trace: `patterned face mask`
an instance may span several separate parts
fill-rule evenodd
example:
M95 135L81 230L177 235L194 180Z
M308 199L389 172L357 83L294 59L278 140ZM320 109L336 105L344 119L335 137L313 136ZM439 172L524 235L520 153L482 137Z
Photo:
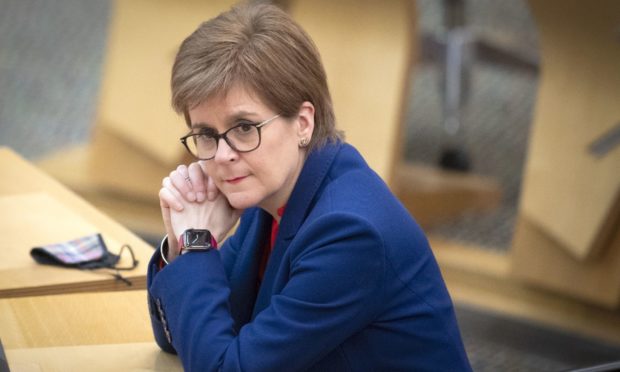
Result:
M30 253L34 260L40 264L58 266L83 270L106 269L112 269L116 271L113 275L116 279L121 280L130 285L132 284L125 278L120 275L119 270L131 270L138 266L138 262L130 246L126 244L122 246L118 255L109 252L101 234L95 234L64 242L51 244L33 248ZM130 253L132 262L130 266L124 267L118 266L121 256L126 249Z

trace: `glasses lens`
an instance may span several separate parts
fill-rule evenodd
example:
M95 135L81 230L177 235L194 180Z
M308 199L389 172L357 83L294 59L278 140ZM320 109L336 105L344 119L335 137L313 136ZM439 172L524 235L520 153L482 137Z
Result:
M258 147L260 142L260 138L259 129L255 125L247 124L242 124L237 126L230 129L227 134L227 137L229 141L237 151L244 152L252 151Z
M215 155L217 148L217 144L216 139L211 136L203 134L197 134L189 137L186 141L187 146L193 155L200 159L207 159L211 158Z

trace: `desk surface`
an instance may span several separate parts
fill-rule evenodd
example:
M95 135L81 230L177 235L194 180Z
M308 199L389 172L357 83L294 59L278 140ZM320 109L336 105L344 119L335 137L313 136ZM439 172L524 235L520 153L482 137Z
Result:
M67 372L98 371L183 371L180 360L175 356L162 351L153 343L129 343L121 344L86 346L59 347L7 350L7 357L13 370L18 371L62 371Z
M0 225L7 227L15 225L11 233L0 237L0 261L4 263L0 268L0 297L6 297L99 290L128 289L124 283L115 281L111 276L95 272L86 272L38 265L29 257L30 245L37 243L56 243L61 237L76 238L88 233L98 232L102 234L110 251L117 253L121 244L129 244L133 249L140 263L136 269L122 273L133 281L133 289L144 288L147 262L153 251L152 247L125 228L90 205L65 187L36 168L7 148L0 148L0 171L2 175L0 182L0 207ZM23 229L22 233L26 238L22 241L16 238L20 233L15 229Z
M0 338L6 350L13 349L126 343L154 342L149 319L146 290L126 291L91 293L81 293L46 296L11 298L0 299Z
M0 299L0 334L11 370L54 371L86 371L141 370L178 371L183 370L177 357L160 351L153 339L146 300L146 290L93 293L83 293L46 296Z

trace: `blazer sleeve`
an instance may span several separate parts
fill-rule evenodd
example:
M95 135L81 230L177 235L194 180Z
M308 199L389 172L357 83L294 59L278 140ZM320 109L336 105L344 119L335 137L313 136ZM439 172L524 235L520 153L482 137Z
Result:
M170 332L163 308L160 300L153 297L150 291L147 291L147 298L151 323L155 340L159 347L166 352L177 353L172 345ZM248 225L248 219L244 218L241 222L235 234L227 239L219 250L221 254L225 267L230 268L233 264L237 254L239 235L243 235L247 231ZM149 262L147 270L147 289L151 288L151 285L156 275L162 270L159 266L162 246L167 244L167 238L163 238L159 248L156 249Z
M376 230L367 222L359 217L342 213L331 213L302 228L288 248L291 260L282 264L290 267L289 280L281 292L273 296L269 306L261 312L237 334L233 331L233 323L228 306L229 288L219 251L182 255L160 272L148 283L153 302L161 306L163 323L169 335L168 340L179 355L185 369L189 371L241 371L305 370L323 358L350 336L360 330L376 316L377 303L381 303L383 290L385 259L383 242Z

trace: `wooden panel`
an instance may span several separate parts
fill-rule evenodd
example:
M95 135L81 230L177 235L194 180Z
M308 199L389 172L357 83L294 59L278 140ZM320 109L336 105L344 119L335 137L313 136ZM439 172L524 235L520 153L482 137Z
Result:
M96 231L102 233L113 252L118 250L120 244L130 244L141 263L136 269L124 273L129 278L133 278L134 286L143 288L146 274L146 264L153 251L152 247L114 221L91 206L72 192L31 165L7 148L0 148L0 171L3 175L0 184L0 195L4 203L13 203L21 201L19 207L3 210L1 219L4 226L12 226L15 221L11 221L13 212L15 219L40 219L36 222L22 228L32 230L22 243L22 263L28 255L28 246L36 242L27 239L40 238L52 238L52 234L68 234L64 236L53 236L64 239L74 232L76 238L85 233ZM126 285L116 281L107 275L41 266L30 266L32 271L14 267L0 269L0 296L26 295L103 289L127 289ZM8 234L0 238L0 245L3 251L9 249ZM29 213L38 213L42 216L28 216ZM41 206L36 203L44 203L45 207L40 210ZM16 212L21 208L24 215ZM38 225L47 224L45 228ZM40 193L48 195L41 197Z
M497 181L489 178L460 172L447 171L421 164L401 164L396 167L393 182L393 190L396 195L415 218L424 228L447 222L462 215L466 212L476 211L480 212L495 209L501 202L501 189Z
M9 367L14 371L37 371L44 372L61 371L65 372L102 371L160 371L164 372L173 371L184 371L178 356L161 351L153 341L149 343L132 343L105 345L60 347L21 349L7 350L6 354L9 361Z
M128 150L123 142L100 127L98 131L106 134L98 137L91 145L78 145L61 150L39 161L37 165L46 172L80 195L98 209L109 215L132 231L144 235L156 237L165 235L159 206L158 193L163 175L167 172L164 167L146 160L144 155L138 152ZM108 149L99 155L93 154L93 146L101 146ZM108 165L106 163L104 153L110 153ZM123 181L116 180L119 177L125 177ZM130 169L135 174L128 174ZM118 171L112 170L118 166ZM92 158L102 158L98 160Z
M145 290L129 291L94 293L66 294L61 295L0 299L0 336L5 349L28 348L139 342L154 342L149 317Z
M531 134L530 145L523 186L521 212L540 226L563 247L578 259L597 256L608 243L620 212L620 147L616 148L600 159L588 153L588 146L598 138L620 122L620 47L618 29L620 22L620 2L613 0L581 1L576 0L529 0L539 29L542 60L542 73L539 85L539 93Z
M414 10L411 1L401 0L388 1L362 0L331 1L327 0L288 1L289 11L313 39L320 51L324 63L333 100L338 127L346 132L347 140L359 149L374 170L387 181L391 179L392 166L399 157L403 139L402 122L403 104L408 86L412 56L415 46Z
M589 337L602 339L615 343L620 343L620 313L616 310L609 310L567 297L525 285L514 278L511 274L511 256L502 252L440 239L431 236L429 239L452 299L458 304L465 304L543 324Z
M616 229L615 236L610 246L604 251L600 257L585 262L578 260L564 249L561 244L547 234L534 223L522 216L518 222L514 237L512 251L512 271L516 277L528 283L588 302L609 308L617 308L620 304L620 229Z
M168 166L155 162L151 156L135 147L104 127L97 130L90 151L91 155L89 167L91 170L90 174L93 182L103 189L128 198L134 198L146 202L154 203L159 206L158 194L163 180L177 165ZM169 146L176 146L183 149L183 153L179 155L178 164L191 162L179 140L171 136Z
M117 0L114 5L104 66L100 106L98 110L99 122L145 152L155 161L170 165L176 164L185 150L174 141L187 131L182 118L176 115L170 106L170 74L176 51L184 38L196 29L200 23L229 8L235 2L231 0L185 1L180 5L175 1Z

